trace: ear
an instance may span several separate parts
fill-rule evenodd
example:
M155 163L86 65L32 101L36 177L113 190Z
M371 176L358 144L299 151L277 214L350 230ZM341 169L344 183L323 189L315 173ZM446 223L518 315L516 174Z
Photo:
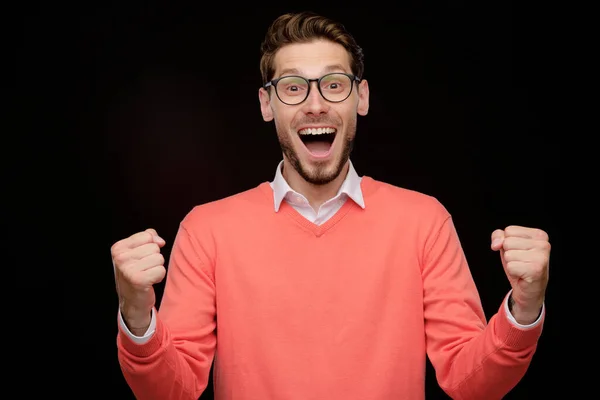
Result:
M262 116L264 121L268 122L273 120L273 112L271 108L271 103L269 94L266 89L260 87L259 92L259 98Z
M362 79L358 86L358 96L359 96L357 108L357 113L362 116L367 115L369 107L369 88L367 80Z

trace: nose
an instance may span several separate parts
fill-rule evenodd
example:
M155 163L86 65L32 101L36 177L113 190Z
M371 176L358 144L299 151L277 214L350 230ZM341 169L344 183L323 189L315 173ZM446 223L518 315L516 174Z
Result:
M311 89L309 94L303 105L304 112L307 114L319 115L322 114L327 113L330 107L329 103L322 97L318 89L318 82L311 82Z

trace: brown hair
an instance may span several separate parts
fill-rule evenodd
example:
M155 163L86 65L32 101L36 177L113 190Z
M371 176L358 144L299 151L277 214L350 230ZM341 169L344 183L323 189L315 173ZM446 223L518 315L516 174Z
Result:
M276 19L268 29L261 47L260 71L262 76L263 84L269 81L275 73L274 60L276 52L283 46L294 43L305 43L317 39L326 39L341 45L347 50L351 58L350 63L352 73L361 79L364 71L363 52L353 37L342 24L327 18L311 12L301 12L284 14Z

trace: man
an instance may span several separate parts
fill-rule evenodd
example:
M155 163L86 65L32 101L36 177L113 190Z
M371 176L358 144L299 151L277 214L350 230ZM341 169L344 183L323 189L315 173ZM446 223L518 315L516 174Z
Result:
M440 386L455 399L500 399L520 381L533 357L542 329L550 247L546 232L517 225L493 231L490 246L498 252L512 288L488 323L449 213L435 198L358 175L349 159L359 116L368 114L370 89L363 77L363 51L341 25L317 15L302 13L278 17L267 33L262 48L261 69L264 85L258 92L263 120L274 122L284 157L272 181L228 198L195 207L181 222L172 250L162 302L158 313L153 286L167 275L160 249L166 243L152 228L115 243L111 250L120 302L117 340L119 361L128 384L139 399L197 399L206 388L213 360L215 397L220 400L273 399L281 400L424 399L426 354L431 358Z

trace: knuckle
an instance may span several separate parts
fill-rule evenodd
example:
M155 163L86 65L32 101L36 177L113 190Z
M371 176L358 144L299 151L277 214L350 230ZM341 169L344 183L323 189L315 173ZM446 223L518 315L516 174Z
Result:
M114 256L120 252L123 242L123 240L120 240L116 242L111 246L111 254Z
M541 240L548 241L546 240L550 240L549 239L548 233L541 229L537 229L536 232L536 237L537 237Z
M121 277L122 275L123 280L130 284L133 284L135 281L135 274L131 272L133 271L127 270L121 272Z
M113 254L113 259L116 265L118 266L122 266L128 259L129 258L126 252L121 252L114 255Z
M145 280L142 276L138 275L133 275L129 282L132 286L136 288L141 288L145 286L146 286L146 284Z
M536 264L532 271L533 273L536 277L540 277L544 275L544 271L545 269L542 265L538 264Z
M164 260L164 256L160 253L156 253L152 255L153 264L154 262L156 265L160 265L164 264L165 258Z
M146 274L141 273L137 272L139 273L133 273L129 274L129 277L128 282L133 286L137 288L143 287L148 285L148 279L146 275Z
M540 275L544 275L547 269L546 266L546 264L542 264L538 266L538 272Z
M546 267L549 263L549 257L546 255L541 255L537 264L538 264L541 269L545 269Z

